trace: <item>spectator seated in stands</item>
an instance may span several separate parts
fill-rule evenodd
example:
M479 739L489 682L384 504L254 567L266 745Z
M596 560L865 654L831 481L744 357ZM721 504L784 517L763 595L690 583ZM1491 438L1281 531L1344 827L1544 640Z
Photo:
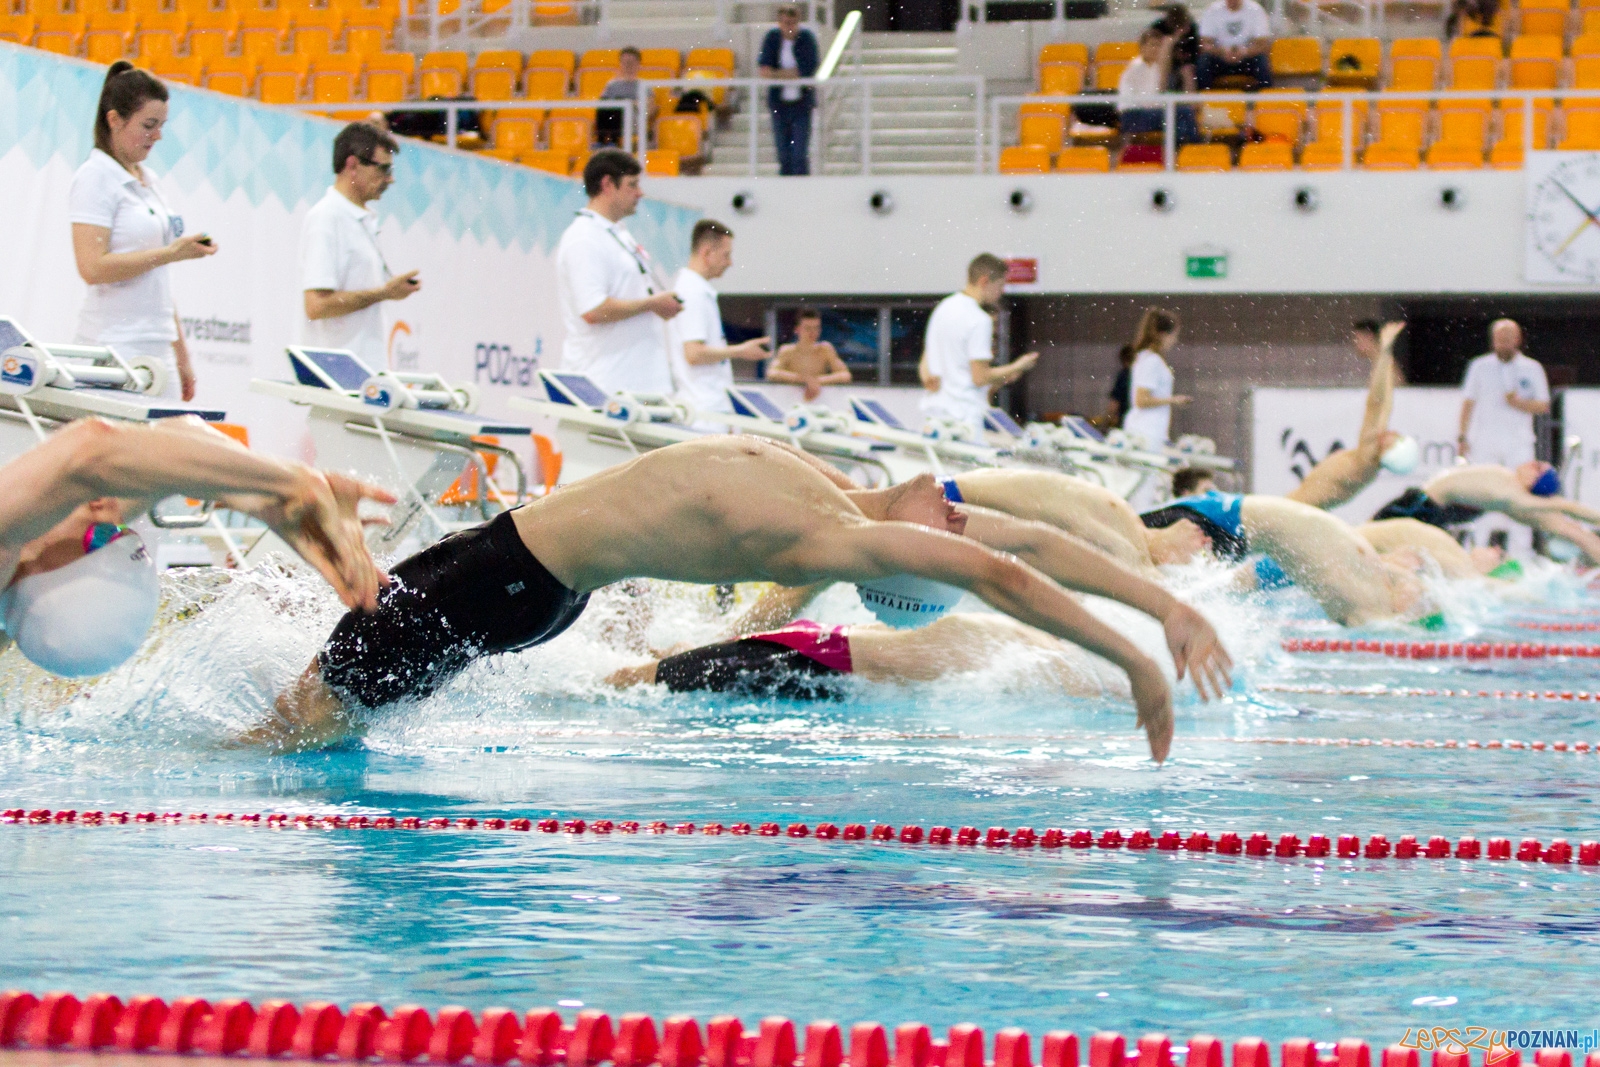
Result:
M1497 36L1495 25L1499 12L1499 0L1454 0L1445 27L1447 39L1462 36Z
M1199 23L1201 50L1197 63L1197 80L1200 91L1210 90L1220 78L1242 76L1251 80L1258 89L1272 84L1268 55L1271 45L1271 32L1267 12L1256 0L1215 0L1202 13Z
M1172 39L1168 88L1175 92L1192 93L1198 89L1196 67L1200 49L1200 40L1198 28L1187 6L1179 2L1165 6L1163 17L1154 24L1154 30Z
M637 47L627 46L620 50L619 57L618 74L606 84L600 95L600 100L636 101L638 96L638 80L643 56ZM623 112L617 109L597 110L595 120L595 140L602 145L620 146L623 127ZM647 105L650 112L646 119L646 129L654 117L655 106L652 99Z
M1165 114L1160 97L1170 84L1170 66L1174 40L1153 26L1141 33L1139 54L1128 63L1119 77L1117 95L1121 132L1128 138L1143 134L1159 133L1164 130ZM1181 144L1198 139L1194 126L1192 108L1178 108L1177 139Z

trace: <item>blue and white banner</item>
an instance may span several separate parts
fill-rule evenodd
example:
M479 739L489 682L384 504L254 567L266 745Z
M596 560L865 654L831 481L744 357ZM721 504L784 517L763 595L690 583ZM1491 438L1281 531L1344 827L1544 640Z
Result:
M250 377L289 378L283 346L298 339L303 304L298 272L300 221L332 182L331 145L341 123L173 85L169 121L149 163L188 231L212 234L220 250L215 256L170 267L175 298L198 376L198 403L249 427L254 448L313 460L299 409L249 392ZM391 368L434 372L481 386L485 412L509 416L506 398L531 391L533 367L559 353L563 336L556 299L554 252L561 233L585 200L580 183L408 140L396 160L394 185L376 205L382 221L379 242L392 271L420 270L423 288L408 300L385 304ZM73 174L91 150L94 112L106 68L0 42L0 190L11 209L5 253L0 259L0 313L14 315L42 340L67 341L74 336L85 289L74 266L66 200ZM627 224L660 264L673 273L685 260L697 211L647 199Z

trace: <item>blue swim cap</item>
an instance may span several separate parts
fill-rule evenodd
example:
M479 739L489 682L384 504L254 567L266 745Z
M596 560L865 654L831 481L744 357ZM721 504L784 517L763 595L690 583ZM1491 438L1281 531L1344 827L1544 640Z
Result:
M862 603L882 622L896 629L914 629L928 624L945 615L962 597L963 590L933 580L905 574L855 584Z
M965 502L960 491L955 478L951 477L946 477L939 480L944 496L949 503L959 504Z
M159 575L140 537L130 530L112 538L99 548L61 567L16 580L0 594L0 621L25 658L48 672L70 679L104 674L132 656L140 648L156 615L160 600Z
M1559 476L1553 468L1546 468L1529 490L1534 496L1547 497L1557 495L1561 489L1561 484Z

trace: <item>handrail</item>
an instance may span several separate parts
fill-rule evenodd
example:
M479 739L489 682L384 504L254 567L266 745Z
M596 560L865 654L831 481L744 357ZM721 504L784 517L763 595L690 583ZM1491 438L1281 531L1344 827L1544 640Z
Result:
M628 100L591 100L563 98L554 101L522 100L493 101L487 100L378 102L355 100L344 102L297 102L280 106L293 110L318 113L333 110L352 110L365 106L387 113L401 111L442 111L446 113L446 145L452 149L457 147L459 115L463 111L482 111L611 110L621 110L623 118L621 145L632 144L636 121L635 102Z
M816 73L816 79L820 82L825 82L832 77L842 57L844 51L859 28L862 20L861 11L852 9L847 15Z
M543 28L533 20L539 0L511 0L510 4L493 12L483 12L480 0L469 0L457 10L444 14L437 12L437 0L428 12L401 16L402 35L411 38L410 28L421 20L426 20L427 32L416 36L425 37L430 50L438 50L444 42L458 39L469 43L478 41L481 35L475 32L493 23L497 32L523 29L531 31ZM574 11L582 24L606 27L614 25L616 0L541 0L548 5L558 5ZM803 22L819 29L833 24L833 0L793 0L802 10ZM728 27L740 6L777 6L777 0L715 0L715 24L720 28ZM766 24L769 19L755 19L755 24Z
M1367 103L1369 115L1381 103L1472 101L1521 101L1523 114L1522 131L1524 152L1535 150L1533 117L1536 105L1552 110L1570 100L1600 100L1600 90L1560 89L1517 90L1488 90L1370 91L1274 91L1269 94L1250 92L1163 93L1150 105L1164 110L1163 163L1168 171L1176 167L1176 107L1248 103L1303 104L1310 110L1319 102L1341 105L1343 158L1341 170L1354 169L1355 105ZM1002 108L1030 103L1118 106L1116 94L1001 95L991 98L987 140L993 147L990 168L997 171L1002 141Z

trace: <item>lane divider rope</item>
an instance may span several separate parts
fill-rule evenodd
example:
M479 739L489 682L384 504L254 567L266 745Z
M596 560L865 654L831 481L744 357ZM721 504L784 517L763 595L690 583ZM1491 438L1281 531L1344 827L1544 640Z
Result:
M1490 838L1486 844L1469 835L1454 842L1436 834L1421 843L1416 835L1402 835L1392 844L1386 835L1339 835L1335 841L1323 834L1280 834L1275 842L1268 833L1221 832L1214 840L1207 831L1153 833L1147 829L1077 830L991 827L984 831L972 826L959 827L849 823L790 824L762 823L707 824L546 818L378 816L327 814L141 813L12 808L0 813L0 824L36 826L187 825L210 824L274 830L504 830L550 834L730 836L890 844L1025 849L1213 853L1224 856L1296 858L1512 860L1600 868L1600 841L1582 841L1576 850L1562 837L1545 846L1536 838L1523 838L1515 848L1509 838Z
M1535 630L1546 632L1581 632L1600 631L1600 622L1563 622L1557 623L1529 621L1520 621L1513 624L1519 628Z
M330 1003L251 1002L183 997L168 1003L157 997L92 993L80 1001L72 992L0 992L0 1047L293 1059L451 1064L593 1067L606 1062L618 1067L1015 1067L1033 1067L1031 1037L1019 1027L998 1030L986 1060L984 1031L972 1024L956 1024L939 1040L925 1024L905 1022L890 1034L879 1022L857 1022L846 1032L834 1021L816 1021L799 1030L789 1018L768 1017L749 1034L735 1015L714 1017L703 1027L693 1016L669 1016L659 1029L649 1014L629 1013L616 1019L594 1008L580 1011L569 1026L553 1008L533 1008L520 1018L511 1008L490 1007L477 1014L462 1006L445 1006L433 1017L423 1006L407 1005L388 1010L374 1003L354 1004L347 1012ZM1100 1032L1088 1039L1086 1067L1179 1067L1224 1067L1223 1040L1200 1033L1179 1046L1161 1032L1143 1035L1131 1046L1121 1033ZM1372 1067L1372 1048L1357 1038L1327 1044L1296 1037L1279 1046L1278 1067ZM1080 1040L1074 1032L1056 1029L1042 1035L1039 1067L1080 1067ZM1272 1047L1262 1038L1243 1038L1232 1045L1232 1067L1272 1067ZM1395 1045L1381 1050L1380 1067L1421 1067L1418 1048ZM1534 1051L1534 1067L1574 1067L1570 1049L1545 1046ZM1435 1048L1430 1067L1472 1067L1468 1048ZM1521 1067L1521 1052L1503 1044L1485 1050L1484 1067ZM1584 1067L1600 1067L1599 1050L1588 1053Z
M1465 659L1471 661L1495 659L1600 658L1600 645L1571 645L1499 642L1397 641L1329 638L1290 638L1282 642L1283 651L1291 653L1364 653L1396 658L1420 660L1439 659Z
M1510 700L1547 700L1551 701L1600 702L1600 691L1532 690L1499 690L1404 687L1393 687L1384 685L1342 686L1327 684L1298 684L1262 683L1257 688L1263 692L1309 695L1388 697L1435 697ZM1559 751L1588 751L1592 748L1588 742L1553 742L1547 746ZM1526 745L1532 748L1546 748L1545 742L1531 742ZM1459 743L1465 747L1481 747L1474 740ZM1455 747L1457 742L1436 742L1440 747ZM1600 752L1600 743L1594 749Z

